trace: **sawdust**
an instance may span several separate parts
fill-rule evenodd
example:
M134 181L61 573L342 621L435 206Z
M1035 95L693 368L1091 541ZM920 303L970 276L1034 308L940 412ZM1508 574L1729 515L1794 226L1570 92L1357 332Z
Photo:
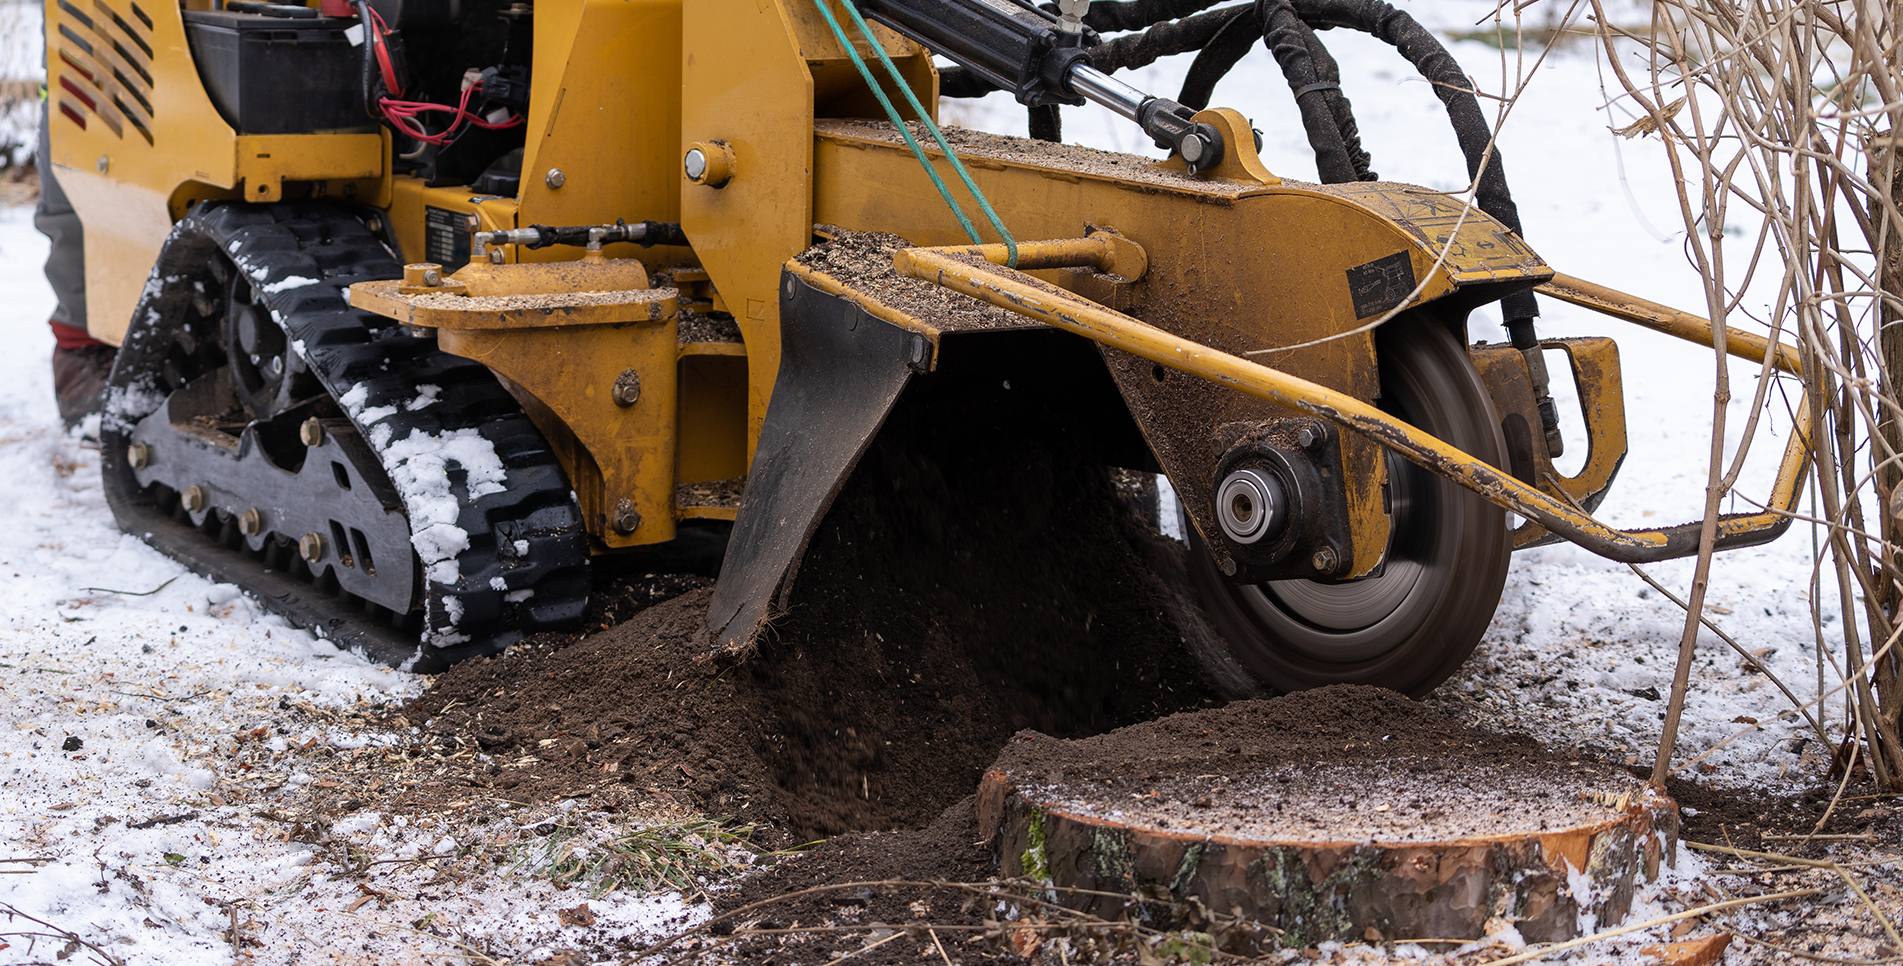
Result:
M799 264L822 273L891 308L947 331L1001 330L1035 327L1038 323L934 284L898 274L891 263L895 252L912 245L904 238L890 233L855 232L830 226L819 226L825 240L801 253L796 260Z
M739 343L743 341L741 332L737 323L731 316L724 314L709 314L691 310L683 307L678 316L678 341L683 344L698 343Z
M641 290L585 291L500 295L472 295L449 293L426 293L407 297L414 308L484 312L548 312L580 306L626 306L647 305L678 297L678 291L670 288L651 288Z
M969 167L982 167L985 161L1053 169L1069 174L1131 182L1149 187L1227 201L1263 188L1260 184L1195 177L1160 164L1152 158L1067 144L1037 141L951 126L942 128L948 142ZM830 119L816 122L816 131L822 136L841 136L903 146L903 141L891 123L866 120ZM912 124L914 137L931 157L943 155L922 125Z
M1194 836L1267 843L1369 842L1395 844L1518 837L1583 828L1618 819L1622 813L1610 801L1642 794L1642 782L1616 769L1539 761L1476 763L1457 758L1405 756L1347 764L1310 762L1163 775L1146 782L1143 797L1131 799L1120 776L1022 785L1019 789L1053 811Z
M677 507L738 507L745 484L745 478L679 483L675 489L675 503Z

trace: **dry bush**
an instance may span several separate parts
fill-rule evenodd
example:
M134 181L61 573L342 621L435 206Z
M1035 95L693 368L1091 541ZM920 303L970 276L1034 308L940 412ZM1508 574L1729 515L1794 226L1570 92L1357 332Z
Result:
M39 0L0 0L0 171L31 164L40 106L40 89L43 72L41 57L42 38Z
M1719 320L1739 316L1747 290L1776 293L1764 322L1775 336L1800 348L1815 425L1811 486L1819 550L1811 586L1814 615L1836 605L1843 615L1840 630L1815 621L1820 665L1815 705L1842 716L1844 776L1861 772L1888 789L1903 788L1903 666L1897 641L1903 625L1903 413L1894 376L1903 376L1903 161L1896 134L1903 129L1903 0L1656 0L1646 27L1618 27L1596 0L1589 0L1611 75L1640 120L1620 133L1662 139L1679 188L1688 255L1705 280L1708 313ZM1729 387L1720 359L1707 505L1707 544L1696 571L1684 653L1688 652L1709 565L1709 526L1736 481L1745 453L1726 453L1722 444ZM1728 211L1762 227L1743 258L1723 241ZM1757 419L1777 381L1767 366L1750 417ZM1670 723L1661 759L1670 758Z

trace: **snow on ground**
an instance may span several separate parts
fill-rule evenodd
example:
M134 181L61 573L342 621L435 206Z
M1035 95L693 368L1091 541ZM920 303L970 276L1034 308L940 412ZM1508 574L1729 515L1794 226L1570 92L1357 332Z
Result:
M523 831L527 817L455 828L433 820L361 813L309 829L276 811L313 780L312 747L338 755L391 739L374 712L415 692L415 678L368 665L266 615L233 590L192 576L113 527L97 483L97 453L57 429L46 374L48 296L37 274L44 249L24 210L0 210L0 309L11 349L0 360L0 501L13 508L0 542L0 730L0 903L77 933L128 962L418 961L491 954L511 960L613 935L645 935L696 914L676 895L594 899L595 926L564 926L557 910L576 901L525 874L443 879L439 871ZM1565 546L1516 557L1504 604L1478 656L1438 700L1494 726L1645 762L1656 739L1682 613L1622 567ZM1700 282L1683 258L1675 202L1656 143L1617 139L1607 130L1630 119L1612 111L1591 49L1557 52L1520 98L1500 142L1532 244L1563 270L1696 311L1702 304ZM1548 302L1547 333L1619 335L1634 439L1605 515L1624 524L1674 523L1697 514L1709 425L1710 353ZM1816 781L1820 758L1767 682L1707 634L1679 755L1708 780L1780 790ZM1711 616L1803 694L1815 687L1809 537L1797 530L1773 546L1724 555L1713 570ZM1459 157L1432 93L1382 47L1338 32L1329 34L1378 171L1447 190L1465 184ZM1270 168L1299 178L1313 174L1284 86L1260 51L1218 93L1257 120ZM1067 110L1068 137L1100 147L1143 150L1140 136L1099 110ZM65 942L21 935L45 929L0 911L0 962L51 959ZM1787 420L1777 395L1744 492L1761 497ZM1409 8L1445 30L1481 20L1491 3L1414 3ZM1500 90L1501 51L1466 41L1455 52L1486 88ZM947 113L998 130L1022 130L1021 112L994 99ZM1134 74L1137 86L1173 95L1184 64L1172 62ZM1732 424L1742 423L1757 373L1739 366ZM1673 909L1680 880L1648 893L1649 910ZM1683 592L1688 564L1652 568L1664 585ZM1816 608L1831 626L1833 587Z
M519 822L478 829L484 843L445 841L441 823L362 814L326 828L302 828L278 807L321 776L316 760L393 739L371 720L375 711L418 691L419 679L367 663L268 615L234 588L195 577L114 526L100 492L96 447L59 430L47 371L49 295L38 273L46 250L25 209L0 209L0 318L11 350L0 357L0 503L11 508L0 542L0 802L0 962L51 961L67 943L10 909L73 932L127 963L263 962L388 962L464 958L466 948L529 951L676 927L689 908L675 895L595 899L592 927L565 926L558 912L580 901L529 875L488 875L450 890L425 885L452 861L478 860L480 847L510 838Z

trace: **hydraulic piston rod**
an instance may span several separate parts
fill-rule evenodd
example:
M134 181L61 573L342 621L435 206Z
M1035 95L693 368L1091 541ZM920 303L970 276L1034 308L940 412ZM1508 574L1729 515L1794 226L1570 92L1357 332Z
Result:
M868 16L963 66L995 86L1012 92L1021 103L1031 106L1096 103L1136 123L1162 147L1174 152L1195 172L1219 163L1223 151L1222 136L1214 126L1192 120L1192 110L1174 100L1151 95L1117 80L1092 65L1088 51L1097 38L1081 26L1081 10L1071 10L1064 19L1009 0L859 0Z

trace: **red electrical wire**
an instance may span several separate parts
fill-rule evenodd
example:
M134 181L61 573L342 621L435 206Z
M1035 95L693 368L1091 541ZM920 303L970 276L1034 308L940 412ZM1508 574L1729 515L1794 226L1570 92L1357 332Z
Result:
M399 96L403 95L403 89L385 43L389 30L387 24L373 6L369 10L376 36L365 39L372 44L385 87L393 94Z
M370 39L386 89L399 97L384 96L379 101L379 106L391 127L405 136L426 144L440 146L448 143L468 125L491 130L513 128L525 122L521 116L512 116L500 122L491 121L469 110L471 99L483 87L479 80L463 89L458 104L453 107L435 103L399 99L403 91L387 48L386 38L390 31L380 14L373 7L370 11L376 35ZM441 132L431 133L420 127L422 116L433 113L448 113L453 116Z

